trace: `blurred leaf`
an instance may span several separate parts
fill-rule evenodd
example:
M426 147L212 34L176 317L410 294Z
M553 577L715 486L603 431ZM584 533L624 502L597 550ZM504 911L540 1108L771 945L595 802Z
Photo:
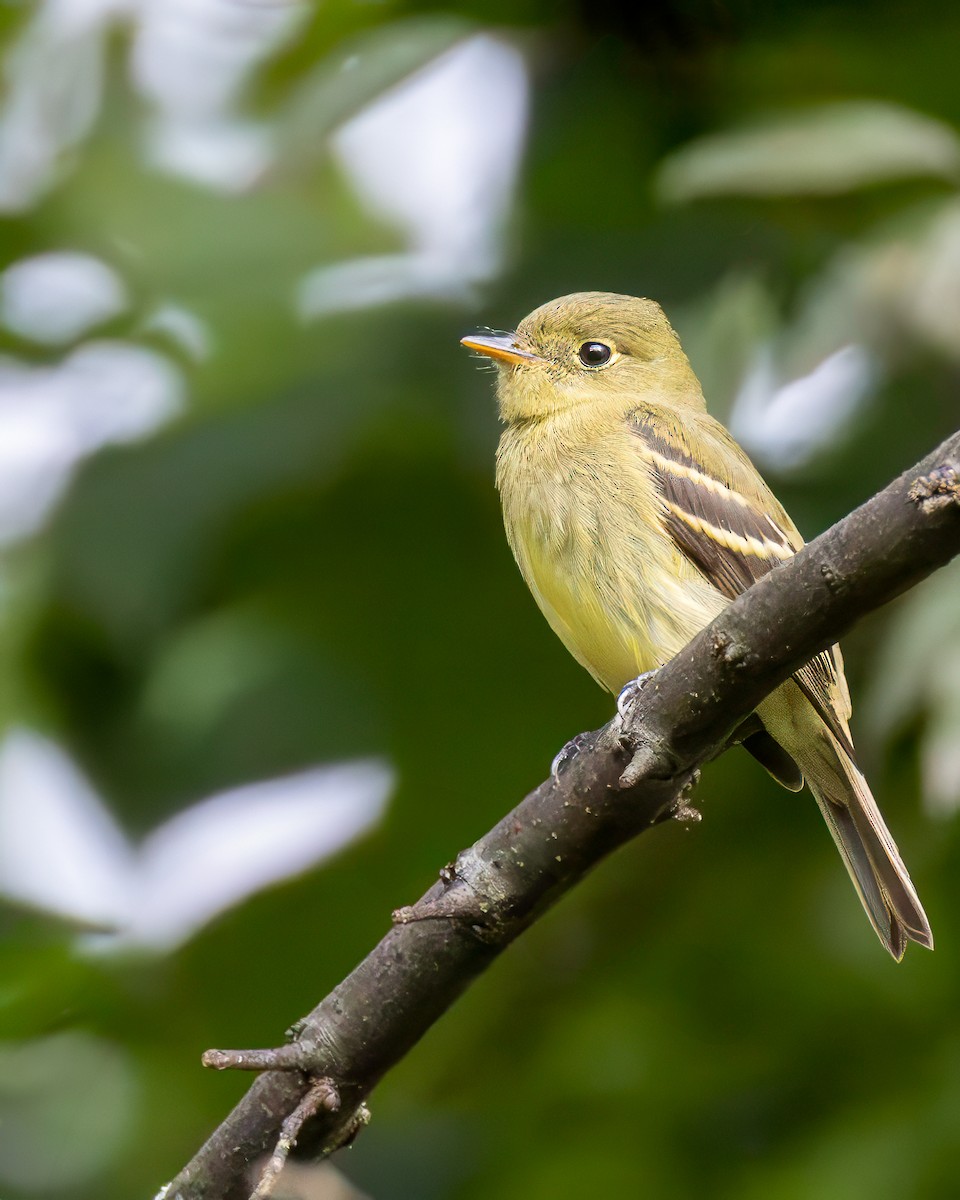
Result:
M104 35L101 15L94 11L53 14L49 5L35 6L33 19L16 34L5 55L5 104L0 123L0 212L9 213L27 209L54 183L66 160L65 152L87 136L100 111L105 70Z
M922 721L921 754L925 798L931 811L942 816L955 812L960 805L960 673L960 563L954 562L901 600L877 655L870 688L862 711L876 738L888 739L909 722L916 725Z
M840 193L884 181L927 177L957 182L960 175L960 139L947 124L893 104L867 101L824 106L768 119L754 125L697 139L666 157L659 169L655 183L660 197L669 203L720 195L769 196Z
M793 368L808 369L812 362L851 342L864 343L881 359L894 368L917 345L928 346L956 360L960 357L960 203L952 198L945 202L910 206L866 231L861 240L847 242L807 284L795 319L787 333L784 351Z
M928 719L921 741L921 760L925 799L929 812L940 817L953 816L960 807L960 701L955 683L960 667L960 645L953 647L952 676L949 685L941 689L940 697L935 697L935 706L929 710Z
M952 656L944 652L960 639L960 605L956 602L960 585L960 565L954 562L901 600L885 631L884 643L878 648L871 687L861 712L879 736L888 736L920 711L937 679L953 670Z
M960 202L952 201L934 213L914 245L905 253L898 247L891 247L891 259L887 265L888 275L899 274L902 286L893 294L899 303L898 313L902 326L914 337L956 360L960 359Z

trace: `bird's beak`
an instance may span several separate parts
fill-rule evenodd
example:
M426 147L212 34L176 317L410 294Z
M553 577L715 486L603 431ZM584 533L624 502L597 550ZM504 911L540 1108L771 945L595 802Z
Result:
M516 344L516 334L509 333L497 335L471 335L461 339L461 345L495 360L513 365L519 365L545 361L539 356L521 349Z

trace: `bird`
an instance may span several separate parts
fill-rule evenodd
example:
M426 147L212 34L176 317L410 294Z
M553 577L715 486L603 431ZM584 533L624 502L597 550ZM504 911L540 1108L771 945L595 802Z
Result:
M499 415L504 426L497 451L496 476L507 538L520 571L548 623L575 659L607 690L617 696L630 682L670 660L733 599L804 545L797 528L742 448L720 422L708 413L701 386L662 307L653 300L605 292L581 292L548 302L526 316L512 333L483 332L462 337L461 344L494 362ZM742 743L783 787L799 792L807 781L874 929L891 956L899 962L909 941L933 949L930 925L904 863L858 764L849 726L852 705L838 645L820 652L760 704Z

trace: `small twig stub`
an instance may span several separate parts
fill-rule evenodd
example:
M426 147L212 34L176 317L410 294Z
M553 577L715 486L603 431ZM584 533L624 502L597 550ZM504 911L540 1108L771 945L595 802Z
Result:
M314 1066L310 1049L307 1045L296 1042L275 1048L242 1050L227 1050L211 1049L204 1052L201 1062L204 1066L216 1070L245 1070L261 1072L270 1070L289 1071L308 1071Z

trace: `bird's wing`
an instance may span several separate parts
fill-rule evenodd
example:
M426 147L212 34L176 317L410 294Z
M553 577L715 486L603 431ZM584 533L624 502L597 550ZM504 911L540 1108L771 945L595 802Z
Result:
M664 526L679 549L716 589L732 600L778 564L792 557L803 545L802 537L745 455L720 424L711 423L710 435L723 440L726 461L734 468L727 480L716 479L690 451L689 430L675 429L676 441L659 435L645 412L631 414L631 427L637 435L640 451L647 461L662 502ZM853 745L846 724L851 711L838 646L818 654L793 675L799 688L854 762Z

